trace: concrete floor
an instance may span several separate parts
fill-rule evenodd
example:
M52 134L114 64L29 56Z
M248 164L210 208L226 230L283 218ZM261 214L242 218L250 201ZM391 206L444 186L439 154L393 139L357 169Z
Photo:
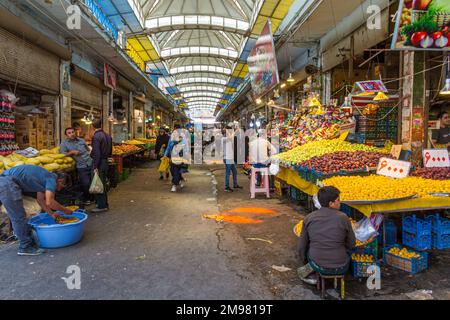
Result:
M157 180L156 168L133 170L130 178L110 193L110 212L89 216L83 240L79 244L66 248L48 251L45 255L34 257L21 257L16 254L17 244L0 245L0 299L269 299L273 296L260 279L255 278L246 270L246 266L234 263L220 247L219 234L222 226L209 220L202 219L202 214L218 212L217 202L214 198L210 176L205 175L209 169L195 168L187 175L188 181L186 188L180 193L170 193L170 182ZM74 263L81 268L81 290L69 290L61 277L67 277L66 268Z
M292 229L304 215L302 208L276 198L267 199L261 194L254 200L250 200L248 178L241 173L238 178L239 184L245 188L232 193L224 193L224 166L191 167L186 188L181 193L170 193L171 181L159 181L156 169L157 162L143 164L145 168L133 169L129 179L110 192L110 212L89 216L83 240L75 246L49 251L44 255L37 257L20 257L16 255L17 244L0 244L0 299L217 299L222 300L251 299L319 300L319 293L315 288L302 283L295 272L299 262L296 255L298 238L294 234ZM378 299L387 300L410 299L406 294L419 290L432 290L432 299L450 299L449 273L450 249L431 255L430 270L413 276L382 266L382 291L368 291L364 282L357 279L346 281L347 299ZM202 218L204 214L229 214L231 210L240 210L240 215L261 220L259 224L236 224ZM81 270L81 290L69 290L61 277L68 277L66 270L69 265L78 265ZM282 272L275 270L273 267L285 266L290 269ZM271 210L273 214L254 213L261 210Z

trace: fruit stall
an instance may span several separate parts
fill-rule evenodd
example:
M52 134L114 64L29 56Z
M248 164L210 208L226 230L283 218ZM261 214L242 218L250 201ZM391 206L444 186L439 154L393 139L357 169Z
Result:
M18 151L5 157L6 156L0 156L0 175L5 170L17 166L27 164L40 166L52 172L59 171L72 172L75 168L75 162L72 157L69 157L64 154L59 154L59 147L51 149L44 149L40 150L28 149L22 151Z
M112 152L114 161L117 166L117 170L119 177L119 182L127 179L131 170L127 164L139 158L146 158L154 148L156 141L155 139L138 138L138 139L124 141L123 143L119 144L115 144L113 147L113 152Z
M405 177L399 178L380 174L380 165L387 161L398 161L391 153L391 144L386 144L385 149L349 142L342 139L332 139L309 142L276 156L280 165L280 171L276 178L297 191L295 198L300 192L308 196L308 202L314 202L312 199L321 186L335 186L341 191L342 211L359 221L351 220L357 239L357 248L352 256L352 273L354 277L368 277L367 268L372 265L380 265L380 258L387 265L414 274L428 269L428 250L450 249L450 222L448 218L450 206L450 167L437 167L411 168ZM301 222L293 230L298 236L301 231ZM314 206L307 205L307 210L315 210ZM386 169L395 169L393 165L387 165ZM401 238L397 235L401 226Z
M287 117L281 115L273 121L272 128L280 133L280 146L282 150L290 150L300 145L310 142L325 139L330 139L334 137L338 137L342 131L342 127L354 125L353 119L340 108L332 106L326 106L315 110L301 111L295 114L291 114Z

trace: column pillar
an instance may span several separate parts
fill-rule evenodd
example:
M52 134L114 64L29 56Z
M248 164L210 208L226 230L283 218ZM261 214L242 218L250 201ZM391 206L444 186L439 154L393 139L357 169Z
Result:
M413 152L411 161L416 165L421 165L422 161L422 151L426 145L427 136L426 131L427 115L428 113L426 107L427 103L426 92L426 72L420 72L426 69L426 52L402 52L402 59L402 83L401 116L401 125L402 129L401 138L402 144Z

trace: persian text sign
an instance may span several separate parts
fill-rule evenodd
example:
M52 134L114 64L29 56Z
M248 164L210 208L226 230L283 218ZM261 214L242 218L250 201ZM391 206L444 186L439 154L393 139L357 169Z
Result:
M424 166L428 168L433 167L450 167L449 153L448 150L444 149L429 149L423 151L423 156Z
M381 158L378 165L377 172L378 175L381 175L394 178L404 178L408 176L410 171L411 163L405 161L395 160L387 158Z

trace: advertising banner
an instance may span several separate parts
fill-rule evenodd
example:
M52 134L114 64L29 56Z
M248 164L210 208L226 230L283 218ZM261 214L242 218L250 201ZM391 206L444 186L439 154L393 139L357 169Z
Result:
M248 59L249 75L250 75L254 98L256 99L265 95L279 83L279 76L274 43L273 41L270 18L262 31L262 32L255 45Z
M104 66L104 84L105 86L115 90L117 87L117 74L115 70L111 68L108 64L105 63Z
M397 13L397 18L391 48L401 50L450 50L450 0L400 0L399 9Z

